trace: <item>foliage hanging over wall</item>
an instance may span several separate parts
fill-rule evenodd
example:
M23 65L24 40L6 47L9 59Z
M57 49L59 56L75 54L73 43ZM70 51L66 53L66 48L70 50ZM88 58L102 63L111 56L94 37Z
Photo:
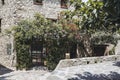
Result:
M72 13L72 11L61 12L60 16L59 17L59 21L55 23L50 21L50 20L45 19L42 15L38 14L35 15L34 20L24 20L19 23L18 24L18 25L14 27L12 31L14 32L15 45L17 56L17 68L20 69L27 68L31 66L31 55L29 51L32 38L40 38L44 44L43 46L47 48L49 53L46 60L47 60L47 67L50 69L54 69L56 65L59 61L60 60L64 58L64 53L68 52L70 48L67 47L69 46L68 44L74 43L83 42L82 44L85 45L84 43L89 44L89 40L87 43L85 41L85 39L89 39L85 37L82 38L80 33L84 33L90 35L96 32L101 31L109 32L111 34L114 32L113 29L115 27L114 25L110 26L106 26L106 23L104 19L106 15L103 9L103 3L95 0L95 1L90 0L86 3L84 3L80 0L75 0L77 1L71 0L70 2L75 5L75 9ZM90 44L89 47L90 49Z
M43 45L46 49L47 47L47 59L46 57L47 63L47 67L50 69L54 69L59 61L60 60L64 58L66 56L64 55L68 50L68 46L66 46L67 42L71 41L71 39L72 41L75 34L75 32L72 32L72 27L71 27L65 24L64 26L62 22L52 22L49 20L45 19L42 15L38 14L37 13L34 17L35 19L30 21L28 20L24 20L19 23L18 24L17 26L13 27L12 31L14 36L15 43L15 47L17 55L17 68L20 69L27 68L25 69L29 68L32 64L30 50L32 39L33 38L38 38L42 41L44 45ZM70 29L68 28L70 27Z

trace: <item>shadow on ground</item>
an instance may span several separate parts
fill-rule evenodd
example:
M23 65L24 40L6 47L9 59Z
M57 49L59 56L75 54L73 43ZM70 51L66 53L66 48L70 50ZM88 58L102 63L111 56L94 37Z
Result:
M113 65L119 67L120 67L120 61L118 61L113 64Z
M0 75L1 75L12 72L13 70L10 69L0 64Z
M0 77L0 80L14 80L12 79L6 79L8 78L12 76L13 75L9 76Z
M74 74L77 76L74 78L70 78L67 80L120 80L120 74L116 72L110 72L110 74L105 75L107 74L92 74L88 72L84 72L81 76L81 74Z

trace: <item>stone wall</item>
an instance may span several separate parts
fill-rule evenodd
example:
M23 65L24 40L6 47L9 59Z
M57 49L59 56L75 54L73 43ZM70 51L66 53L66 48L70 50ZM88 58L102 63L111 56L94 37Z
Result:
M62 68L70 67L75 66L83 65L92 64L100 63L110 61L119 61L120 59L120 55L111 55L109 56L94 57L89 57L83 58L69 59L65 59L60 61L57 66L55 70Z
M2 19L2 25L1 23L2 33L0 33L0 64L2 64L3 65L11 68L13 64L13 59L14 57L14 63L15 61L15 56L13 44L14 40L13 36L8 37L10 36L5 35L5 30L8 29L12 28L12 26L14 26L21 20L27 19L30 20L34 18L35 17L33 17L35 13L39 13L43 15L47 18L57 19L58 15L61 11L66 10L66 9L61 8L60 3L61 0L43 0L43 5L35 5L33 4L33 0L4 0L5 2L5 3L3 6L1 0L0 1L0 19ZM7 52L7 44L11 44L12 45L11 52L10 50L11 54L12 55L8 55ZM73 7L69 7L68 9L73 9ZM15 62L14 64L15 66Z
M10 68L14 66L15 66L15 61L16 61L14 49L13 45L14 41L14 40L13 36L9 36L5 35L5 30L8 29L13 28L11 27L15 25L21 20L26 19L30 20L33 19L34 14L36 13L40 13L46 17L47 18L57 19L58 15L61 11L66 10L66 9L61 8L60 3L61 0L43 0L43 5L35 5L33 4L33 0L4 0L5 2L4 6L3 4L2 6L1 2L2 4L1 0L0 0L0 19L2 19L2 25L1 23L2 33L0 33L0 64L4 65L5 66ZM74 65L80 64L79 61L82 60L84 64L87 64L86 59L81 58L83 59L76 59L72 60L73 61L69 60L67 60L68 62L70 62L68 61L73 62L71 64L73 64L74 60L77 61L75 62L76 64ZM66 67L70 65L66 63L66 65L64 65L64 60L61 60L60 63L59 63L57 68L62 67ZM11 55L8 55L7 52L7 44L11 44L12 45L11 50ZM67 9L71 10L75 9L71 6ZM93 58L92 60L94 60L98 58ZM92 63L92 62L88 62L88 63ZM91 61L91 59L90 57L90 61ZM119 46L118 49L119 51ZM85 59L85 63L84 62L84 61ZM99 59L101 59L100 57ZM78 63L76 62L78 61ZM65 61L66 62L66 60Z

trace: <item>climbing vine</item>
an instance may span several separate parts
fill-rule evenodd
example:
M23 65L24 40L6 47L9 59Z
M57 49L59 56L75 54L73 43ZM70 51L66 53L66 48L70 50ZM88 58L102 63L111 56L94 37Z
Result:
M19 69L28 68L32 65L31 60L31 55L29 51L31 46L30 47L33 38L42 41L44 47L47 48L47 58L46 56L47 63L47 67L50 69L54 69L59 61L60 60L64 58L65 58L65 53L67 52L71 53L75 53L77 52L72 51L72 47L76 47L78 43L79 45L77 46L81 46L81 48L85 50L85 54L86 52L90 52L89 55L93 53L91 52L90 48L90 45L88 39L90 39L91 35L99 31L105 31L112 32L110 26L106 27L104 18L106 15L102 8L103 7L103 3L102 2L92 1L90 0L86 3L84 3L80 0L75 0L77 1L71 0L71 4L74 4L75 10L73 11L65 11L61 12L57 22L53 22L50 20L45 19L42 15L38 14L35 14L34 19L35 20L24 20L19 23L18 24L17 26L13 27L12 32L13 30L13 34L15 41L15 45L17 56L17 68ZM84 33L88 35L87 37L82 35L81 33ZM86 49L87 47L88 49ZM88 47L89 45L89 48ZM87 51L88 50L90 51Z
M47 67L50 69L54 69L60 60L65 58L65 53L68 52L68 42L73 42L74 36L76 32L72 32L77 30L76 24L72 29L72 26L70 26L74 24L68 25L68 22L64 22L63 24L62 20L57 22L53 22L50 20L45 19L44 16L43 16L39 14L35 14L34 19L35 20L23 20L18 23L18 25L13 27L11 31L13 33L15 44L15 48L17 56L17 69L21 69L25 68L25 69L29 68L32 64L32 61L30 51L32 41L33 37L35 39L39 39L37 40L42 41L43 45L47 50L47 57L45 59L47 62Z

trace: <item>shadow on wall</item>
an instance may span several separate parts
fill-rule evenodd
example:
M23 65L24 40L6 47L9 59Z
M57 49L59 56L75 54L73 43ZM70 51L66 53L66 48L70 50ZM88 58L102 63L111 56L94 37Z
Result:
M120 74L116 72L110 72L110 74L93 74L89 72L85 72L81 75L82 74L74 74L77 76L74 78L67 79L70 80L120 80Z
M4 66L0 64L0 75L1 75L12 72L13 70L10 69L5 67L6 66Z

